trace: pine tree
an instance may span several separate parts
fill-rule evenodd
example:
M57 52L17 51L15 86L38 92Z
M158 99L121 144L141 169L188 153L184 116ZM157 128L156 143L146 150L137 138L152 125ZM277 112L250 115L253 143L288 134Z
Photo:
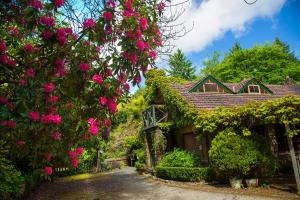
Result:
M187 58L184 54L179 48L174 54L169 56L169 65L170 69L166 71L172 76L182 78L186 80L193 80L195 77L195 67L192 66L192 62L189 60Z

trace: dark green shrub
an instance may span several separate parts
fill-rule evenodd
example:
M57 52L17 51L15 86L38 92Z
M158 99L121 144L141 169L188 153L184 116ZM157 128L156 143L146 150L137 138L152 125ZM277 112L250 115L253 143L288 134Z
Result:
M21 186L24 182L24 179L21 174L11 163L6 157L7 153L7 151L4 145L4 141L0 141L0 199L15 199L20 196L20 190Z
M159 167L195 167L199 166L199 157L194 153L189 152L184 150L176 149L174 149L174 151L166 154L163 158L159 165Z
M242 178L243 177L257 177L268 174L268 169L271 175L274 171L275 167L275 162L272 157L271 153L267 152L268 145L263 143L264 140L261 138L257 139L259 136L245 136L237 134L231 129L227 129L216 136L212 142L211 149L209 150L210 162L212 169L215 171L218 178L222 178L226 179L236 177ZM262 147L263 145L267 145L263 148Z
M155 168L156 174L156 176L161 178L170 180L189 181L194 181L209 180L211 177L212 172L211 171L208 167L195 168L181 167L157 167Z

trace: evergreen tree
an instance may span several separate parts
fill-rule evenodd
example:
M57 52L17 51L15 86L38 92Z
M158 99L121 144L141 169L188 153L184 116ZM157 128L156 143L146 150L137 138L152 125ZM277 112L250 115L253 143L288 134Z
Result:
M193 80L195 77L195 67L192 67L192 62L189 60L187 58L184 54L179 48L173 55L170 55L168 64L169 62L170 69L166 71L172 76L182 78L186 80Z

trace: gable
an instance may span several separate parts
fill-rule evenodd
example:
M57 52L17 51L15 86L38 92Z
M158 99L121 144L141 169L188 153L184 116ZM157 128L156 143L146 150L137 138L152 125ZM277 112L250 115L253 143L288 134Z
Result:
M208 75L208 76L204 78L192 87L189 91L190 92L208 93L226 93L233 94L233 91L229 89L229 88L212 76L210 75Z
M237 92L237 94L245 93L249 93L249 94L253 93L262 94L273 94L273 92L266 86L259 81L254 78L247 80L243 85Z

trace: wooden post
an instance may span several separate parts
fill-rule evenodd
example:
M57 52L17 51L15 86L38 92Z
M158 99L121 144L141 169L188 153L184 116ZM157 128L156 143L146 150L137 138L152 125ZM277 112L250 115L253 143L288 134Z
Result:
M297 166L296 158L293 144L292 139L293 138L291 138L287 135L288 144L291 157L293 168L295 178L297 187L298 193L300 192L300 183L299 170ZM287 125L286 125L286 132L287 134L289 130L289 126Z
M150 167L148 168L152 167L151 164L151 151L150 142L152 142L148 140L148 135L149 133L145 131L145 137L144 137L146 149L146 163L147 167Z

